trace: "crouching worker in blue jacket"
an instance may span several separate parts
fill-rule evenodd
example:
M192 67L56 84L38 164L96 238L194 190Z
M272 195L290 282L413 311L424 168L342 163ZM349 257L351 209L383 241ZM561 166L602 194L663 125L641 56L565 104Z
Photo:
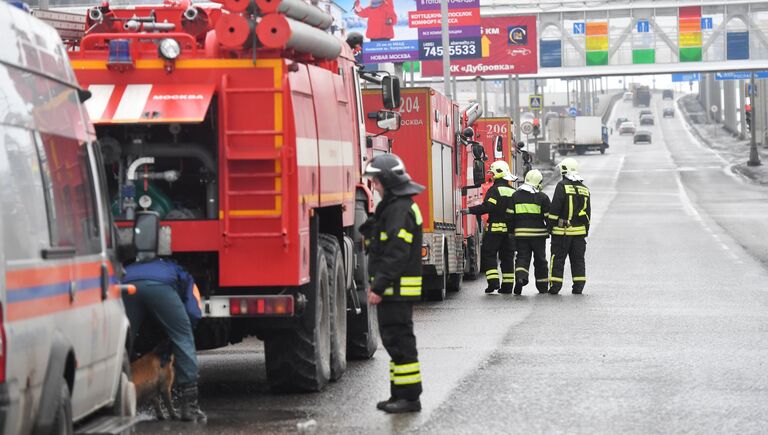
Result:
M174 366L176 387L179 392L180 408L180 416L183 421L206 423L207 417L199 407L197 382L198 376L198 368L193 329L202 315L199 293L190 274L175 262L157 256L159 233L159 216L152 212L141 212L137 216L134 228L134 246L136 254L136 261L125 268L124 283L133 284L136 288L136 294L123 297L126 313L134 334L138 333L147 315L154 317L166 333L172 345L172 351L175 358Z

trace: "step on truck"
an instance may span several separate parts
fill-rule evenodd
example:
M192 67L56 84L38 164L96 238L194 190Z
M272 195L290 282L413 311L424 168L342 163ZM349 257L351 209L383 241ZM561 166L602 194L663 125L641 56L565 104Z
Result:
M574 152L579 155L583 155L588 151L598 151L603 155L609 146L608 139L608 129L603 123L601 118L596 116L581 116L573 117L561 115L562 116L550 119L545 127L545 140L541 142L549 143L561 155L566 155L570 152Z
M462 121L457 104L432 88L410 88L401 90L401 101L398 109L401 119L400 130L387 132L386 136L392 140L392 151L403 159L409 173L415 181L428 188L414 199L422 211L424 233L422 251L424 294L428 300L444 300L448 291L459 291L463 280L467 252L465 235L460 212L463 204L461 194L466 178L466 147L460 140ZM363 91L364 103L369 129L375 129L376 115L382 108L382 99L373 91Z
M388 152L387 138L366 136L361 100L360 78L383 85L376 91L382 107L395 107L399 83L391 77L362 75L347 44L327 32L334 18L319 9L300 0L221 1L221 7L195 4L185 0L119 8L105 4L87 9L85 34L69 53L78 81L93 94L87 106L102 148L112 210L123 233L131 231L132 219L138 210L155 210L162 218L160 254L174 259L192 273L203 297L203 318L195 332L198 349L219 348L253 335L264 341L267 380L273 391L317 391L343 375L348 358L371 358L377 347L376 311L366 305L366 262L357 228L372 211L372 194L361 178L361 168L374 152ZM378 123L395 129L399 124L397 115L381 110Z

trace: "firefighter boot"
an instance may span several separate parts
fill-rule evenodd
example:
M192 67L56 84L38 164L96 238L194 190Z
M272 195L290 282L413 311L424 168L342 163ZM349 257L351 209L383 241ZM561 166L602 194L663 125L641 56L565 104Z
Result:
M558 282L554 282L553 284L552 282L549 288L549 294L558 294L560 291L562 287L562 283Z
M200 408L198 404L198 389L196 384L193 384L180 388L180 413L182 421L189 421L197 423L207 423L207 416Z
M497 290L499 289L499 283L498 279L491 279L489 280L488 281L488 287L485 289L485 293L488 294L492 293Z
M548 293L548 289L549 283L546 281L539 282L537 279L536 286L536 287L540 294L541 293Z
M388 399L383 401L379 401L376 406L377 409L380 410L385 410L385 407L390 403L395 401L395 399L391 397Z
M518 282L515 283L514 290L514 294L517 295L521 295L524 285L523 283L518 281Z
M585 282L574 282L573 285L572 290L572 294L582 294L585 284Z
M398 399L391 402L389 402L383 405L383 410L388 413L398 413L421 412L421 404L419 399L414 400Z
M500 294L511 294L513 291L513 283L506 283L506 282L501 285L501 287L498 292Z

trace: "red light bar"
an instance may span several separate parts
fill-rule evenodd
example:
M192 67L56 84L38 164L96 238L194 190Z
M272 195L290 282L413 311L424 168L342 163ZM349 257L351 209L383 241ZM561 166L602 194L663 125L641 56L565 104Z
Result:
M248 317L271 317L282 316L289 317L294 315L294 298L290 295L282 295L278 296L237 296L229 298L229 311L231 316Z

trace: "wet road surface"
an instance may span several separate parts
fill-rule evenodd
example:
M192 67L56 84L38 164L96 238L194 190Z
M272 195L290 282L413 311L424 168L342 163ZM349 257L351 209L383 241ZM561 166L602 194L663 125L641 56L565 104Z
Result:
M268 392L264 376L264 353L259 341L251 339L239 345L201 354L201 392L210 423L202 427L180 423L147 422L139 425L138 433L297 433L297 423L316 420L316 433L381 433L404 432L433 433L764 433L768 428L768 272L768 191L732 175L725 161L696 143L683 124L682 117L661 119L661 108L672 104L656 94L652 102L656 120L652 144L634 145L630 136L613 135L607 155L592 154L577 157L593 201L593 223L587 250L587 285L583 296L570 295L569 268L561 295L538 295L530 283L521 296L483 294L484 282L466 282L462 290L441 303L420 303L414 311L425 390L421 414L390 416L375 410L375 402L388 396L388 357L382 347L371 361L351 362L343 378L318 394L275 395ZM620 101L613 114L637 121L639 111Z

